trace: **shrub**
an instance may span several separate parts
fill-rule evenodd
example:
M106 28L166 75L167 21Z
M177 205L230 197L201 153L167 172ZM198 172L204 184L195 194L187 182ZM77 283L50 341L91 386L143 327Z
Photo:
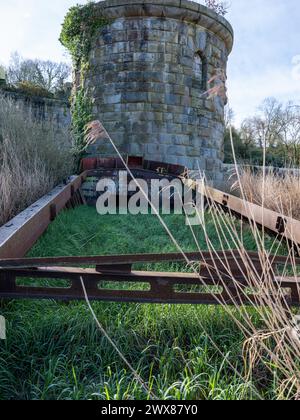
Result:
M105 18L99 13L97 5L91 2L85 5L79 5L71 7L66 16L63 24L60 39L61 44L69 51L72 57L74 64L78 66L88 61L88 57L93 37L97 29L104 27L109 23L109 20Z
M72 144L69 132L62 129L56 131L51 123L37 123L31 117L28 111L24 108L17 107L14 101L0 96L0 221L1 225L38 199L71 174L73 170Z
M46 98L52 98L55 96L47 90L31 82L27 81L23 81L23 82L18 83L17 87L18 87L19 92L26 94L30 96L34 96Z

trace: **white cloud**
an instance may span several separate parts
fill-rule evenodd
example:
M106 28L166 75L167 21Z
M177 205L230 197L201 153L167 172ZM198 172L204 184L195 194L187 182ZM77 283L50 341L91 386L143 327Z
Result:
M292 76L292 67L282 67L280 68L267 68L263 73L249 74L234 79L230 79L229 86L229 91L231 106L235 110L236 118L236 123L240 124L243 119L251 115L255 114L257 108L266 97L275 97L284 102L291 100L299 103L300 95L300 84L298 80L296 83Z
M286 2L282 0L252 0L250 5L248 0L232 0L232 7L229 17L235 31L235 42L233 51L229 58L228 74L229 78L229 92L231 100L231 105L234 109L237 123L239 123L246 117L254 114L257 108L266 97L273 96L285 102L291 100L300 102L300 59L298 62L300 30L298 19L300 12L300 4L298 0L290 0Z
M0 44L0 56L2 61L7 64L10 56L13 51L18 51L21 55L31 58L39 57L44 59L49 58L55 60L60 60L65 59L64 55L65 51L58 41L61 25L68 8L78 3L85 3L85 0L18 0L0 0L1 21L0 28L0 38L2 41Z
M300 55L298 55L293 57L292 62L293 67L292 70L292 77L294 81L299 82L300 82Z

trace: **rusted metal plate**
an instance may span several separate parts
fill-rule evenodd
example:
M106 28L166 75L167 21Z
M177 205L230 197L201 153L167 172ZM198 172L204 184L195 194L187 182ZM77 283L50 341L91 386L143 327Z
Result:
M71 200L71 207L73 198L76 202L76 193L81 186L86 177L86 172L79 176L73 177L67 185L62 185L58 187L38 201L0 228L0 258L19 258L25 255L39 238L51 222L61 210L65 208L66 204Z
M197 274L134 271L99 272L93 269L58 267L21 269L0 270L0 298L19 299L29 298L36 299L80 300L84 298L80 280L83 278L88 295L91 300L124 302L191 304L231 304L246 305L257 301L254 294L246 292L243 283L239 289L236 283L229 280L225 283L219 279L201 278ZM297 279L274 279L274 290L289 289L289 305L299 307L300 303ZM16 281L19 278L26 279L47 279L50 287L19 286ZM177 291L175 285L183 288L189 285L198 286L220 286L218 291L193 291L187 292L183 290ZM117 288L117 284L124 286L127 282L131 284L149 284L148 290L121 290ZM71 285L64 288L51 287L51 281L59 279L70 279ZM109 289L105 289L102 285L107 281L112 282ZM281 291L273 300L281 299Z
M95 158L85 158L81 160L81 171L85 171L90 170L97 169L97 158L93 157Z
M179 176L185 174L186 168L181 165L169 164L165 162L161 162L146 160L142 157L131 156L129 155L123 157L130 169L144 169L145 171L149 171L156 172L168 175ZM125 165L120 158L116 157L100 158L93 157L91 158L83 158L81 162L81 167L82 171L93 170L108 169L112 170L117 169L126 169Z
M187 252L183 255L182 253L152 254L134 254L116 255L92 256L72 257L66 256L42 258L32 258L0 259L0 268L31 267L35 266L37 267L69 265L73 266L88 265L108 266L125 265L141 263L178 262L201 262L211 266L222 268L223 264L228 264L233 270L233 264L242 264L245 260L255 264L259 264L261 260L259 254L255 252L247 252L246 256L242 258L239 250L229 250L213 253L208 251L202 252ZM285 264L289 258L284 256L268 256L272 265L277 264ZM300 259L293 259L294 263L300 266Z
M300 245L300 221L294 219L255 204L249 202L242 199L207 186L190 179L186 179L182 181L190 187L196 190L196 189L210 201L222 206L226 210L247 220L255 223L276 235L281 235L289 241L298 245Z
M245 258L240 259L237 250L213 256L209 253L205 253L200 257L199 253L192 253L188 254L190 258L199 263L199 274L139 271L132 271L131 267L133 263L167 261L184 261L182 254L149 254L114 256L84 257L65 257L40 259L4 260L0 261L0 298L15 298L55 299L72 300L83 299L80 277L84 279L89 298L95 300L126 302L190 304L235 304L246 305L257 301L256 295L245 290L250 287L255 286L248 275L248 270L254 269L263 285L265 277L273 282L274 294L278 289L278 295L273 297L276 302L282 298L282 293L288 293L288 305L293 306L300 306L299 292L300 288L300 279L296 278L276 277L276 266L287 262L287 257L270 257L270 269L266 277L259 264L259 255L255 253L249 253L249 267ZM17 284L16 279L48 279L50 287L24 287ZM117 288L117 284L124 286L128 283L135 285L148 284L148 290L121 290ZM51 287L52 280L70 280L70 287L63 288ZM97 264L96 268L67 267L61 266L70 262L81 264ZM188 293L183 289L188 286L202 287L198 292L192 289ZM100 286L106 281L113 282L109 289L105 289ZM203 286L210 287L219 287L217 291L202 290ZM59 266L48 266L44 264L55 264ZM179 285L182 290L176 290Z
M139 156L128 156L127 159L127 166L130 168L139 168L143 169L144 167L144 158Z

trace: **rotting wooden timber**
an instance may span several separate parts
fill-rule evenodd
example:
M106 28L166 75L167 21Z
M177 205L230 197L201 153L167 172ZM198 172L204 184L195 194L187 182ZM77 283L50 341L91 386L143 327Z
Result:
M296 250L300 245L300 221L260 206L224 192L218 190L191 179L183 179L184 184L205 196L210 203L214 203L218 206L222 207L225 211L242 218L248 222L255 224L276 235L284 237L289 243L296 245Z
M52 221L55 219L59 212L65 208L73 208L77 205L83 204L84 200L80 192L80 188L87 176L87 171L78 176L71 177L69 181L55 188L49 193L0 228L0 258L19 258L25 255L44 232Z

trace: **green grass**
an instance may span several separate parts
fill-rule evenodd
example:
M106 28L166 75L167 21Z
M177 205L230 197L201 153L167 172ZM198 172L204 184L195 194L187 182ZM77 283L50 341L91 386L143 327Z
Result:
M95 325L85 303L74 302L67 304L50 301L11 301L1 303L0 312L7 320L7 341L0 342L0 399L112 399L144 399L149 397L136 381ZM212 345L209 337L217 343L224 356L243 374L243 365L241 354L243 339L241 332L222 308L209 306L119 304L97 302L92 305L101 323L126 357L160 399L227 399L256 398L251 389L229 366ZM170 252L176 250L155 216L99 216L93 208L83 207L61 214L30 252L30 256L86 255L145 252ZM165 216L166 222L185 251L197 249L182 216ZM272 398L272 378L263 377L264 389L260 389L265 398ZM214 245L219 246L212 221L207 217L207 228ZM249 249L255 249L255 243L249 231L244 229L244 240ZM185 269L181 264L155 265L155 267L172 270ZM203 233L198 227L197 236L204 249ZM146 265L146 270L154 267ZM259 380L255 385L260 388Z

